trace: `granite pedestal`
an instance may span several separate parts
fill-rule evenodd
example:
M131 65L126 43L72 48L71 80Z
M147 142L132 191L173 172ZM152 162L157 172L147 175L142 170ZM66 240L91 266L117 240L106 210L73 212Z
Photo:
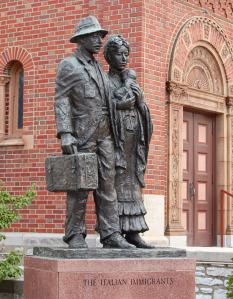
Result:
M24 299L31 299L126 299L130 298L135 299L190 299L194 298L195 290L195 259L186 258L186 252L183 250L178 250L167 248L158 248L150 250L89 249L73 250L75 249L34 248L34 255L25 257L25 266Z

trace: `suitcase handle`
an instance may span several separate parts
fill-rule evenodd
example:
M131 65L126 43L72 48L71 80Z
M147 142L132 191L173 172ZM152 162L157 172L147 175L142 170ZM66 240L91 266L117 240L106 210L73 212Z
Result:
M78 154L77 146L76 145L72 145L74 154Z

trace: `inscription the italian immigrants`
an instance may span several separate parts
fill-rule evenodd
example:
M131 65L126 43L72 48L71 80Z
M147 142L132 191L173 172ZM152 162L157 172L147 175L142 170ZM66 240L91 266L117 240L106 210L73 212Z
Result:
M72 248L88 248L85 240L86 234L85 219L87 199L89 190L93 190L97 219L97 228L104 248L121 248L132 249L137 247L144 248L154 248L142 240L138 233L149 230L143 216L146 212L142 200L141 189L144 185L144 175L150 138L152 132L152 128L148 109L143 100L143 94L136 81L136 73L132 70L125 70L127 59L129 52L129 47L127 42L121 47L117 48L124 40L118 36L118 43L114 49L112 39L108 40L105 49L105 56L110 66L109 76L105 73L94 56L99 53L102 45L102 39L108 34L107 30L103 29L95 17L91 16L81 19L70 42L77 44L77 51L60 62L57 70L55 96L55 111L57 127L57 136L61 141L62 157L49 157L46 162L46 178L48 190L53 191L67 191L67 203L64 241ZM126 195L130 187L131 195ZM111 61L116 61L114 66ZM116 68L121 64L121 69Z
M140 278L122 278L114 279L110 278L94 279L85 279L84 278L83 283L85 287L93 287L102 286L104 287L119 286L129 285L134 286L132 285L139 286L147 286L151 285L164 286L169 286L173 285L174 281L174 277L157 277L159 278L151 277L142 278L144 277Z

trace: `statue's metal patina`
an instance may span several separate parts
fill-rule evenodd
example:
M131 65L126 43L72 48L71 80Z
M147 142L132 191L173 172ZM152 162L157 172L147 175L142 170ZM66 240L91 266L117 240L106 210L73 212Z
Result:
M99 53L102 45L102 39L108 32L102 28L96 18L91 15L79 21L75 33L69 41L78 45L77 52L61 61L58 67L56 79L55 102L55 111L57 127L57 136L61 141L63 158L51 160L46 165L47 173L53 167L54 177L62 175L61 169L65 165L74 164L69 178L75 179L76 168L81 168L77 173L79 185L67 183L67 177L60 182L66 181L66 187L61 190L67 191L67 205L64 241L72 248L88 248L85 240L86 234L85 219L87 199L89 190L93 189L97 219L97 227L100 234L100 240L104 248L121 248L132 249L136 247L145 248L152 248L142 240L138 233L148 230L144 217L146 212L143 204L141 188L144 187L144 175L152 127L148 108L143 100L143 94L136 80L136 72L126 68L129 51L129 47L127 42L119 36L110 37L105 46L104 54L110 66L109 75L104 72L94 56ZM47 179L47 186L50 182L51 191L53 191L53 182ZM53 166L57 163L59 164L57 168ZM97 166L90 165L91 161Z

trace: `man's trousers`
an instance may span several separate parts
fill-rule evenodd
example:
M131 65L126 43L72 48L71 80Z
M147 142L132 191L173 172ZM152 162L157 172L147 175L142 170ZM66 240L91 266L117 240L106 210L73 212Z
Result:
M97 154L98 164L98 189L94 191L94 197L96 208L97 221L98 225L98 230L100 234L100 239L103 240L115 232L120 232L117 201L117 197L114 185L115 173L115 162L114 143L111 135L108 115L104 114L95 132L88 141L88 142L83 145L78 147L78 152L94 152ZM65 227L65 234L64 241L67 242L76 234L82 234L86 237L85 219L87 198L88 196L88 191L71 191L67 193L67 205Z

